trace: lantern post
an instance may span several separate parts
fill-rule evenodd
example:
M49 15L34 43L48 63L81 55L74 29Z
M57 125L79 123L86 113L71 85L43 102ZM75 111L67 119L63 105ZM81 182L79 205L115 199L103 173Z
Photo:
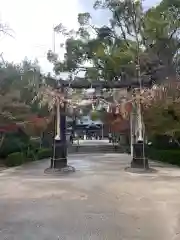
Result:
M65 91L64 87L60 87L60 92L58 88L57 93L55 107L55 118L54 125L55 131L53 143L53 151L51 160L51 164L50 168L46 169L44 173L50 173L56 171L67 172L71 171L74 172L76 168L67 165L67 150L66 131L66 106L67 104L65 98Z
M65 94L64 93L64 89L62 87L61 90L59 93L60 94L58 97L58 94L56 98L55 111L55 134L53 144L53 152L51 164L51 168L56 169L61 169L67 167L67 155L66 136L66 103L60 99L60 95Z
M142 98L141 100L142 86L140 72L140 67L141 66L137 65L138 78L139 82L140 85L138 91L138 95L135 89L135 95L133 92L132 99L133 103L133 107L131 115L131 156L132 154L131 168L145 169L149 169L148 159L145 156L145 151L144 132L144 126L142 116ZM134 100L135 98L135 102Z

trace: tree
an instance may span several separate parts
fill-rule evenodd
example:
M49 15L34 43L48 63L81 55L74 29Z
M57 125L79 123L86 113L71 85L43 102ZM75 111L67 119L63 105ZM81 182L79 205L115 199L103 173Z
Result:
M16 125L24 131L30 136L32 136L36 134L40 135L45 129L45 122L41 121L41 125L38 121L32 123L32 117L36 116L37 120L39 115L40 119L44 119L44 117L49 116L48 110L47 106L40 108L39 105L39 100L33 101L34 98L43 80L40 73L40 68L37 61L32 62L26 59L19 65L12 63L4 62L0 64L0 127L8 126L12 126ZM4 139L6 132L3 133L1 139Z
M150 46L152 52L161 60L161 64L164 65L163 71L166 77L175 77L176 70L174 62L180 46L180 40L178 34L180 27L180 5L177 0L171 1L167 0L163 0L156 8L152 8L146 12L146 16L144 32L148 37L148 42Z
M2 22L0 24L0 34L7 35L11 37L13 37L13 33L12 35L13 30L6 24Z
M143 114L146 130L149 136L158 135L166 135L170 137L180 146L178 139L180 136L180 111L179 98L180 94L179 87L179 83L172 84L174 85L167 84L162 87L156 87L158 88L152 90L151 94L152 98L151 99L147 101L147 96L145 95L144 109Z
M38 64L37 60L36 60L32 62L27 59L24 59L21 64L17 65L17 64L5 62L0 64L0 94L4 99L6 98L6 94L11 94L11 91L14 98L16 93L16 102L17 100L21 102L21 104L27 105L29 106L29 110L34 114L43 114L47 115L48 113L47 109L40 110L39 106L37 101L32 101L34 98L38 89L42 83L43 79L40 72L40 68Z
M64 70L71 73L76 73L83 70L87 79L99 79L110 80L128 77L137 77L137 71L136 66L140 60L141 77L145 75L152 75L157 78L163 80L167 77L174 77L176 72L173 64L179 47L179 42L178 33L180 25L179 16L180 9L179 4L176 0L172 1L164 0L156 7L152 7L148 11L144 11L140 1L127 0L123 1L109 0L97 0L94 5L94 9L108 9L112 15L108 26L97 27L92 25L91 21L91 17L89 13L82 13L78 15L78 19L80 26L76 34L72 31L67 31L61 24L57 31L67 36L67 40L65 44L65 54L64 59L60 62L56 57L55 70L58 72ZM91 66L84 66L87 62L91 63ZM163 71L161 70L163 66Z

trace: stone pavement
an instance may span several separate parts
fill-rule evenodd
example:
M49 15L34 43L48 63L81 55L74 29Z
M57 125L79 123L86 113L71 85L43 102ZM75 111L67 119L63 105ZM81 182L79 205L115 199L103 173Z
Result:
M151 165L159 171L151 174L133 174L125 172L124 169L130 162L130 156L123 154L102 154L96 155L92 153L91 155L83 154L69 156L69 163L77 168L77 172L64 176L52 176L43 174L44 169L50 165L48 160L27 164L21 167L5 170L0 173L0 240L111 240L180 240L180 169L157 163Z
M81 140L80 138L79 143L79 144L83 146L88 146L86 145L91 146L98 146L96 145L100 146L104 145L102 146L108 145L106 146L111 145L112 145L112 143L108 143L110 142L106 139L98 140L92 139L94 140ZM77 142L76 140L75 143Z

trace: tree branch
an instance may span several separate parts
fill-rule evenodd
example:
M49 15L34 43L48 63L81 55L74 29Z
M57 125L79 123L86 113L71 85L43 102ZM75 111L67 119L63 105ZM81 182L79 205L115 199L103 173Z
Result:
M169 40L173 38L173 35L177 32L178 28L177 28L173 30L168 39L169 39Z
M129 47L129 43L126 37L126 35L121 23L120 19L116 10L114 12L116 19L117 17L118 24L121 29L122 35L124 39L127 46ZM113 13L112 9L111 12Z

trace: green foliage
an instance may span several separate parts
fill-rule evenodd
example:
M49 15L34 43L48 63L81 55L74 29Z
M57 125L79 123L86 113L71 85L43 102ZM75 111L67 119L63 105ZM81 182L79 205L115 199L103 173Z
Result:
M17 166L27 162L39 160L51 157L52 155L52 150L47 148L43 148L38 150L39 149L32 149L31 147L31 149L21 152L15 152L8 154L4 161L4 164L9 167Z
M180 166L180 150L159 150L152 148L151 147L148 151L148 157L153 160L156 160L161 161L165 163L168 163Z
M38 153L37 154L37 159L43 159L48 158L52 156L52 149L46 148L42 149L39 149Z
M21 152L16 152L9 154L5 160L5 162L6 166L11 167L17 166L22 164L24 162L25 158L24 154Z
M86 12L87 13L79 13L78 16L78 21L81 27L82 26L89 24L89 21L91 17L90 13Z
M26 156L26 160L27 162L29 161L33 161L37 160L37 154L39 150L40 144L39 142L34 140L30 140L27 144L27 148L25 149L24 150L24 155Z
M26 152L25 153L25 160L26 162L35 161L37 160L37 157L38 149L30 149Z
M20 65L9 63L0 64L0 125L4 123L6 124L8 123L25 121L27 119L33 114L38 114L39 110L39 105L38 101L32 101L36 95L40 84L42 83L42 79L40 75L40 68L37 61L32 62L25 59ZM46 112L47 115L47 109Z
M99 112L94 110L95 111L91 111L90 116L91 116L91 120L94 121L95 121L100 119L100 115Z
M10 154L14 152L18 152L25 151L28 147L29 137L23 134L14 133L12 134L6 134L5 138L2 145L0 149L0 157L3 158L7 157Z
M76 74L80 71L84 70L86 79L91 80L116 80L120 78L128 79L132 79L137 76L137 72L136 65L140 63L141 75L151 74L155 78L163 78L170 76L175 76L175 67L174 65L175 57L180 46L179 32L180 28L180 6L177 0L171 2L168 0L162 0L160 4L144 12L141 1L136 1L96 0L94 6L95 10L107 10L111 12L111 17L109 21L109 25L105 25L98 27L93 25L91 21L91 15L87 12L78 14L79 29L75 34L71 31L62 31L62 24L60 24L60 33L68 37L65 46L66 50L63 61L57 60L54 66L55 72L59 74L64 71ZM84 67L84 63L90 63L91 67ZM163 70L159 71L163 64Z
M93 121L102 120L100 121L104 122L107 114L107 111L103 109L101 110L93 110L90 112L91 120Z
M39 138L37 139L32 139L29 141L29 145L31 149L38 149L40 145L40 139Z
M176 141L173 140L171 136L166 135L162 134L162 135L157 134L152 136L148 140L152 142L152 147L156 149L163 150L169 149L167 150L178 149L179 147L179 146Z

